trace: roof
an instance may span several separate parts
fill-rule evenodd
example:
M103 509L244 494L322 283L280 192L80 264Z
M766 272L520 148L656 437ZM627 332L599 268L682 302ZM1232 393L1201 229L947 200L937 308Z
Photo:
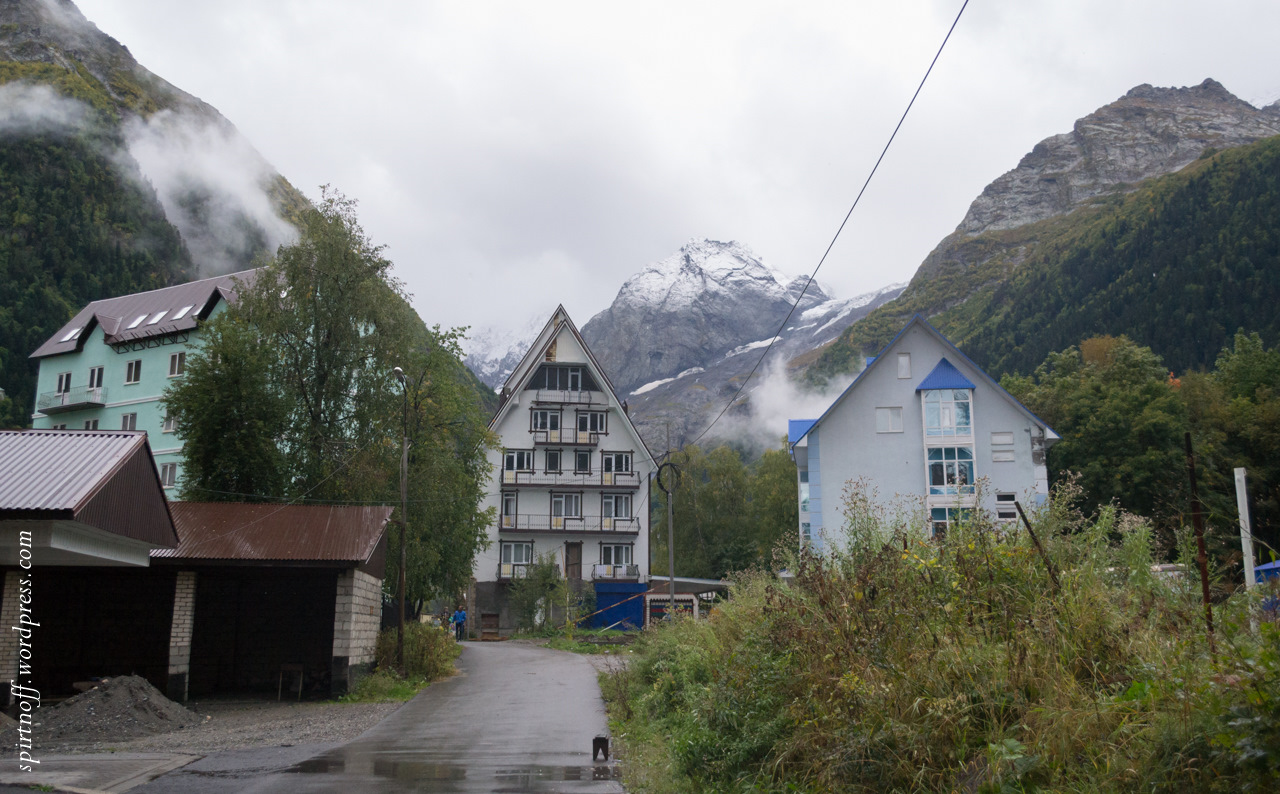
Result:
M924 391L948 389L974 389L975 385L954 366L949 360L944 357L917 387L915 391Z
M176 546L178 538L144 431L25 430L21 431L0 431L0 520L53 520L78 522L113 534L160 546Z
M91 302L59 329L32 353L30 358L42 358L81 350L95 326L102 326L106 344L120 344L195 329L198 320L207 318L220 299L234 301L238 284L251 282L257 271L251 270L199 280L165 288Z
M494 431L513 403L511 396L519 392L534 373L538 365L544 362L546 352L562 326L570 331L586 355L591 372L598 376L610 396L619 408L618 413L649 460L653 461L653 455L622 404L611 381L563 306L559 305L504 384L502 391L502 400L489 423L489 429Z
M880 352L877 356L867 358L865 367L853 381L813 424L798 437L788 442L791 448L810 432L838 407L872 369L881 365L887 353L912 327L917 325L924 329L949 349L955 357L972 368L982 380L1002 395L1022 413L1032 421L1045 429L1048 443L1052 443L1060 438L1056 432L1012 395L1007 392L1000 384L969 358L926 320L920 314L916 314ZM922 383L927 382L932 373Z
M802 419L798 420L788 420L788 443L793 445L806 435L808 432L817 421L816 419Z
M370 560L383 536L393 508L384 506L285 505L215 502L175 502L171 508L181 541L177 548L152 551L152 558L252 561L278 561L364 563Z

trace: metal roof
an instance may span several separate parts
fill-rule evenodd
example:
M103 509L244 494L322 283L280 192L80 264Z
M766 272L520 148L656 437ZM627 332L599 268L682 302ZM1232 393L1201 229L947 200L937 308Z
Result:
M167 546L177 545L177 537L144 431L25 430L21 431L0 431L0 520L65 520L78 522L124 537Z
M198 321L207 317L219 300L234 300L238 283L249 284L258 271L250 270L200 280L170 287L91 302L52 335L31 354L30 358L41 358L81 350L95 325L102 325L106 344L119 344L191 330L196 327ZM74 338L67 338L78 330Z
M815 419L793 419L788 421L788 441L789 445L793 445L801 439L812 427L818 421Z
M372 557L385 531L393 508L384 506L289 505L199 502L174 502L171 507L181 543L177 548L152 551L152 558L252 561L320 561L366 563Z
M976 389L975 385L944 357L939 362L931 372L917 385L916 391L925 391L947 389Z

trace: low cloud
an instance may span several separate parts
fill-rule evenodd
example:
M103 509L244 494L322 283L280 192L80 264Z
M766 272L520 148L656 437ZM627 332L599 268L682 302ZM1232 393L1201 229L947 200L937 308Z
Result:
M156 192L169 221L179 229L201 274L209 276L247 268L254 254L264 250L272 254L279 245L291 243L297 238L297 230L277 214L268 191L277 177L275 171L249 143L229 123L199 117L195 113L164 110L146 119L132 118L125 123L126 148Z
M858 373L841 376L829 382L823 389L812 389L794 379L788 374L785 363L781 359L768 362L765 367L763 377L757 375L759 385L744 391L746 398L745 411L736 407L729 412L712 434L724 441L736 441L754 449L776 448L787 432L788 419L818 419L855 379Z
M0 135L35 135L77 129L84 125L89 109L84 103L60 95L49 86L22 82L12 82L0 86Z

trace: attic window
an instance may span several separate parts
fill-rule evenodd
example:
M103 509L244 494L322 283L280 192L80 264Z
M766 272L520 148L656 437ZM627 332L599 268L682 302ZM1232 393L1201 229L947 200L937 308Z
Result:
M168 310L163 310L156 313L147 324L150 325L154 325L160 322L165 316L168 312Z
M145 314L138 317L131 323L127 326L127 330L136 328L146 319L147 315Z
M74 340L79 336L83 329L83 327L78 327L65 335L59 342L68 342Z
M194 305L189 305L181 308L172 318L174 320L178 320L183 318L190 310L194 308Z

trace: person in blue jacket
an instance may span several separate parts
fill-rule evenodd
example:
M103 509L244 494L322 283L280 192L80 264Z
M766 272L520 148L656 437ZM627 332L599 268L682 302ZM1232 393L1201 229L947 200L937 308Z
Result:
M451 622L454 624L455 638L458 642L465 638L465 623L467 618L465 609L459 606L452 615Z

